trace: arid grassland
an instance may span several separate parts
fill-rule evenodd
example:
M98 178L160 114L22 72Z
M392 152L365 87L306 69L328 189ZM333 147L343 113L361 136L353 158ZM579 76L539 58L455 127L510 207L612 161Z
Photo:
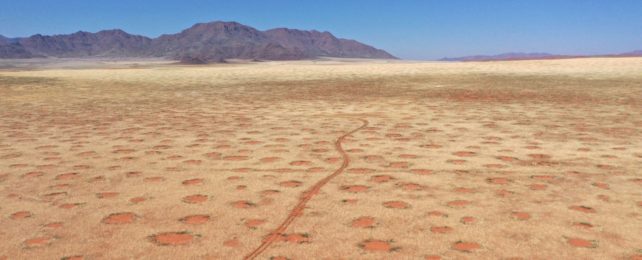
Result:
M161 63L77 68L0 69L0 260L11 259L244 259L642 259L642 58L601 58L538 61L447 63L364 61L268 62L195 66L183 66Z

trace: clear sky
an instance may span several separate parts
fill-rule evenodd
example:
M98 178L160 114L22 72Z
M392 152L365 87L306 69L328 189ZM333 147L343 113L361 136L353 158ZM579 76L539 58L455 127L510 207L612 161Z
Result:
M642 49L642 0L387 0L227 0L223 1L183 0L157 0L151 1L131 0L0 0L0 34L10 37L22 37L38 33L45 34L71 33L80 30L93 32L103 29L119 28L131 33L154 37L164 33L175 33L196 23L219 20L239 22L262 30L278 27L330 31L339 37L355 39L386 50L399 57L410 59L434 59L446 56L460 56L478 54L494 54L506 52L546 52L558 54L593 54L625 52Z

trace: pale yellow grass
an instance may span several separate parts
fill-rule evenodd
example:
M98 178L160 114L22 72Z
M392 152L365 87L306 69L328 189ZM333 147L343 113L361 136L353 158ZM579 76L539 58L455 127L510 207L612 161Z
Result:
M642 255L642 58L602 58L537 61L463 63L340 60L185 66L162 64L104 63L107 68L0 71L0 259L58 259L77 255L89 259L240 259L252 252L284 220L308 188L341 167L343 159L335 146L336 139L367 121L368 125L340 142L349 157L348 167L320 190L287 228L257 259L284 257L292 259L423 259L434 255L447 259L630 259ZM180 245L163 245L155 235L173 232L183 239ZM128 212L130 217L110 222L110 214ZM206 195L205 201L189 204L189 195ZM197 223L189 223L184 217L206 215Z

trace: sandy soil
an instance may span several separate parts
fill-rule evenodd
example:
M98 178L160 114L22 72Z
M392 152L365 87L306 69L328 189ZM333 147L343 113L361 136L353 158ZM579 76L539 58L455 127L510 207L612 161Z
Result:
M0 72L0 259L486 259L642 259L642 58L594 59L469 63L328 61L302 62L274 62L204 66L179 66L160 63L136 67L74 69L50 67Z

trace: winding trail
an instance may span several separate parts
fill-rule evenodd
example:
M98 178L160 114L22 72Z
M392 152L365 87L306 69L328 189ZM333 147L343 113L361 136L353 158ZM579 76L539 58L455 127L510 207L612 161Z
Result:
M260 255L264 251L273 243L277 240L279 236L285 232L289 226L297 217L302 216L307 203L309 201L317 194L318 194L322 187L335 177L342 173L346 169L350 162L350 159L347 153L343 150L342 143L343 140L352 134L368 126L368 121L364 119L357 119L362 122L362 125L339 137L335 142L335 148L341 155L343 159L342 165L331 174L320 180L302 194L297 204L290 212L284 221L273 231L270 234L257 248L244 257L244 259L253 259Z

